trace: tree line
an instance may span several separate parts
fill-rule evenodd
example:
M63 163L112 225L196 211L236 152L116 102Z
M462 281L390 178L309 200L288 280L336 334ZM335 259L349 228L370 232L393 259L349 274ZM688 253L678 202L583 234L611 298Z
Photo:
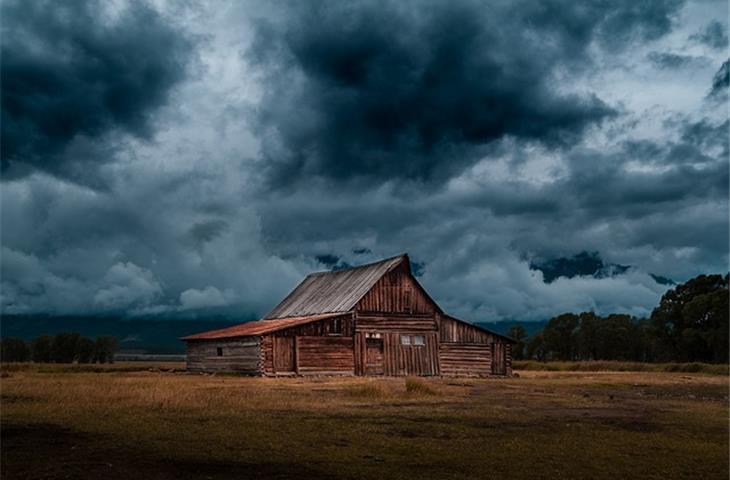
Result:
M666 292L648 319L621 314L614 314L602 317L592 312L566 313L552 318L542 331L528 337L524 328L518 325L511 327L507 334L518 342L513 348L514 359L557 360L616 360L658 362L694 362L727 363L729 359L730 311L728 300L728 275L700 275Z
M84 337L77 333L60 333L54 336L42 335L29 342L19 338L3 338L0 342L0 359L4 362L21 362L32 361L38 363L114 363L114 354L118 345L116 338L111 336L100 336L95 339Z

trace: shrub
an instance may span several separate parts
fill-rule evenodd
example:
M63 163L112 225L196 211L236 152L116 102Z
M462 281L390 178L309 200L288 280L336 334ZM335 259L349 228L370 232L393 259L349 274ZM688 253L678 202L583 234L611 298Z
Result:
M424 382L415 378L407 377L405 383L406 390L409 394L424 395L436 395L439 393Z

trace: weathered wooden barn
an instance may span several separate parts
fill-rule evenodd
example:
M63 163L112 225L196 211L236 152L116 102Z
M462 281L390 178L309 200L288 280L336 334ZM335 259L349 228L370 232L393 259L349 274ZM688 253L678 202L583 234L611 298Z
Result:
M187 344L187 368L192 371L229 371L268 376L317 374L324 375L369 375L472 376L511 375L511 339L448 315L432 300L411 272L408 256L402 255L371 264L336 271L311 273L278 305L262 320L183 337Z

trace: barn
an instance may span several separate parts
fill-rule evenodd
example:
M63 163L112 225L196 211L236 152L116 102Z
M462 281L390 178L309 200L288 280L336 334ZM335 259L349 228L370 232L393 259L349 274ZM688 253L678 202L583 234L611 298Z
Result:
M432 376L470 376L511 375L511 339L446 314L430 297L412 274L409 257L405 254L374 263L340 270L310 274L262 320L183 337L187 344L187 370L205 372L230 371L259 376L318 375L400 376L405 375Z

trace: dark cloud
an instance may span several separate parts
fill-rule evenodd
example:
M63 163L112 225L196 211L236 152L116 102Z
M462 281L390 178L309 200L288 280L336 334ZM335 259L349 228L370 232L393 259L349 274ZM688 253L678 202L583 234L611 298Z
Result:
M726 60L722 65L713 78L712 85L709 95L711 97L717 98L727 94L726 92L730 84L730 60Z
M216 220L212 220L200 222L197 222L191 227L189 232L196 246L201 247L206 243L209 242L218 237L228 229L228 223L223 220L218 219Z
M674 69L686 66L696 60L696 57L671 53L661 52L651 52L647 57L656 67L663 69Z
M118 12L110 11L102 1L80 1L64 2L11 0L3 3L2 66L2 169L5 174L23 175L29 166L57 173L63 172L67 163L90 161L97 164L109 159L111 146L89 144L116 129L147 139L154 128L150 121L150 114L165 102L172 87L184 78L192 50L192 42L144 1L127 4Z
M555 74L581 71L591 64L587 49L592 43L616 51L638 39L655 39L668 32L679 2L628 2L585 5L561 2L484 3L464 1L445 3L378 2L310 3L300 8L291 3L282 20L259 23L249 58L266 76L264 98L257 115L259 133L265 140L263 154L280 186L316 175L336 179L376 177L440 180L447 179L486 154L484 148L496 139L512 137L554 146L574 143L588 128L617 113L596 95L571 93L568 85L560 84Z
M2 187L0 313L48 312L183 316L216 314L243 320L264 314L309 272L365 263L408 251L418 279L447 311L470 320L545 319L559 312L590 310L648 315L666 288L659 276L683 281L695 275L727 269L728 221L728 148L725 76L719 75L720 95L706 97L716 69L725 59L722 51L706 48L681 69L643 68L651 58L668 64L685 61L647 52L694 53L686 43L709 6L721 11L720 3L519 1L428 2L226 3L154 3L159 13L141 3L8 3L14 22L5 12L3 50L24 53L9 59L49 73L35 76L63 94L48 94L37 86L16 98L27 114L4 125L17 141ZM94 87L112 88L112 74L130 92L145 65L154 65L164 49L166 82L148 82L157 95L141 89L136 114L106 104ZM568 259L582 251L600 252L601 267L583 275L560 275L548 284L529 260ZM66 135L53 133L37 110L58 120L54 97L72 112L87 112ZM95 190L68 180L75 171L85 180L92 169L108 188ZM184 77L190 54L200 69ZM118 65L129 63L129 76L120 75ZM277 180L279 189L261 179Z
M728 47L728 36L726 31L726 27L722 25L719 21L715 20L707 25L702 31L690 36L690 39L709 46L715 49L722 49Z

